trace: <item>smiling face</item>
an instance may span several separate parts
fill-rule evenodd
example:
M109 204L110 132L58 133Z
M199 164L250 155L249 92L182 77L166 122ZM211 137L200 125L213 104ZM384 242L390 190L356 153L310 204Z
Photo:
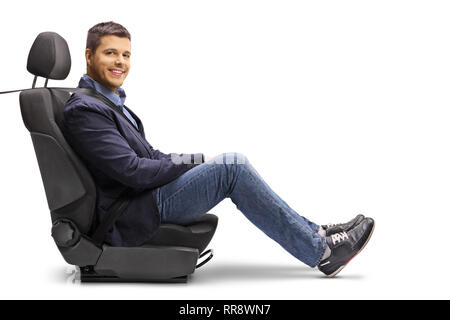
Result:
M87 65L87 75L107 88L116 93L117 93L116 89L122 85L129 71L130 67L131 43L129 39L125 37L119 37L112 35L101 36L99 45L94 53L91 49L87 48L85 54Z

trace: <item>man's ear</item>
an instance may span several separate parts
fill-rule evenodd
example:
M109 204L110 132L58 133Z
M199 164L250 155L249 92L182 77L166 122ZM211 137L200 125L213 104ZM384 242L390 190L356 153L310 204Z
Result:
M86 48L85 53L86 62L88 67L90 67L92 65L93 61L92 62L93 58L93 54L91 50L92 49Z

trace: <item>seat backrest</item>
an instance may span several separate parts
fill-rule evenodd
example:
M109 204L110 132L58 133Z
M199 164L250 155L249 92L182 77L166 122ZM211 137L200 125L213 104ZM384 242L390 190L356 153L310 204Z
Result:
M74 223L82 234L87 234L90 230L95 213L96 191L95 184L90 174L82 162L74 152L65 139L60 129L62 115L66 101L70 98L70 89L58 88L48 88L44 87L25 90L20 93L20 104L22 116L25 125L30 132L46 194L48 204L51 214L52 222L62 219L67 219ZM47 79L65 79L70 71L70 54L66 41L56 33L50 32L45 32L38 35L30 51L28 59L27 69L36 76L41 76Z

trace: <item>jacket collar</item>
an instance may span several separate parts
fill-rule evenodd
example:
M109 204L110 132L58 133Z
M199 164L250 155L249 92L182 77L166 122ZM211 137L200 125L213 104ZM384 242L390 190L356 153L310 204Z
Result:
M80 80L78 87L81 88L86 88L95 90L107 98L113 103L120 109L126 108L138 124L138 130L131 122L123 113L123 111L119 112L130 124L135 130L132 131L141 141L150 156L151 152L145 142L145 134L143 126L141 121L137 115L127 107L123 105L126 97L124 90L120 87L116 89L119 93L119 96L110 90L106 88L85 74ZM118 105L116 104L117 98L119 98L122 104Z
M123 108L126 96L125 91L121 87L117 88L118 95L112 91L108 89L90 77L85 73L80 80L78 86L80 88L86 88L93 89L100 93L107 98L116 105L121 108Z

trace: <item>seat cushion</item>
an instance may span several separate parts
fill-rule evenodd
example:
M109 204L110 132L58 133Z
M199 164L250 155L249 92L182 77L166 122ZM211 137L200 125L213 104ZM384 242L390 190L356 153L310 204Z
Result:
M185 225L161 224L158 230L154 236L143 244L142 246L151 245L176 246L184 246L198 249L200 254L207 247L216 230L218 221L218 217L212 214L206 214L196 221Z

